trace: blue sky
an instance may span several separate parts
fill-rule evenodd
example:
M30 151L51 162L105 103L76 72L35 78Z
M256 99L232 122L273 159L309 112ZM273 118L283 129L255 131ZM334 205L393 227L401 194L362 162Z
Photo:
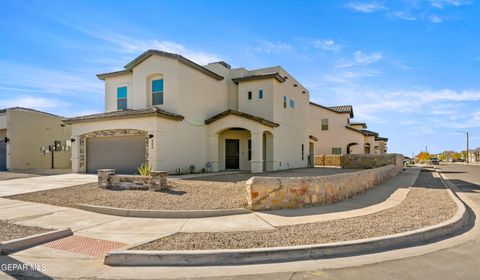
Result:
M369 129L389 138L390 151L410 155L418 152L427 145L430 152L464 149L465 136L456 131L469 131L471 135L471 146L480 146L480 5L477 1L447 0L413 1L126 1L11 1L1 0L0 5L0 107L25 106L67 116L72 116L103 111L103 82L96 79L95 74L117 70L144 51L151 48L178 53L201 64L224 59L234 67L254 68L281 65L311 91L311 100L326 105L354 105L355 121L367 121Z

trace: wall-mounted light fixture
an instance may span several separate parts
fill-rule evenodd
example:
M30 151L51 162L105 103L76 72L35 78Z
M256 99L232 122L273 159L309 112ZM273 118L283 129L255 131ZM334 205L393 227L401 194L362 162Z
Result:
M149 134L148 137L150 139L154 138L154 135L153 134Z
M7 137L4 137L4 142L7 143L11 140Z
M70 140L72 143L75 142L75 138L71 138Z
M61 127L65 127L65 123L64 125L62 122Z

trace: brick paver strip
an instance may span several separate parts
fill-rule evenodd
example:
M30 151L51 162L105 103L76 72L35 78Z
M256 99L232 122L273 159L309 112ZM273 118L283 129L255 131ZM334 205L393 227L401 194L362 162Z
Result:
M72 252L78 253L95 257L103 257L109 251L121 248L126 246L128 244L124 243L111 241L92 238L79 236L70 236L65 238L64 238L43 244L43 246L55 249Z

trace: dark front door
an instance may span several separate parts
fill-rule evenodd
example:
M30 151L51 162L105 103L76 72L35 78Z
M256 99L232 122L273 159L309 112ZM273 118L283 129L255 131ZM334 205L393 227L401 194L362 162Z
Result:
M226 169L239 169L239 140L237 139L226 139L226 144L225 142L226 150Z
M0 171L6 170L6 145L4 141L0 141Z

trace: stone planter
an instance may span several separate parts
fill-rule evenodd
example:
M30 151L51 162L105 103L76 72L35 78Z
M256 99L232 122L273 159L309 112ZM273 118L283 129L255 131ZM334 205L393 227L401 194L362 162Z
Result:
M159 191L163 188L167 188L167 171L151 171L150 176L132 175L119 175L115 174L115 169L99 169L98 172L98 185L100 188L116 190L146 190Z

